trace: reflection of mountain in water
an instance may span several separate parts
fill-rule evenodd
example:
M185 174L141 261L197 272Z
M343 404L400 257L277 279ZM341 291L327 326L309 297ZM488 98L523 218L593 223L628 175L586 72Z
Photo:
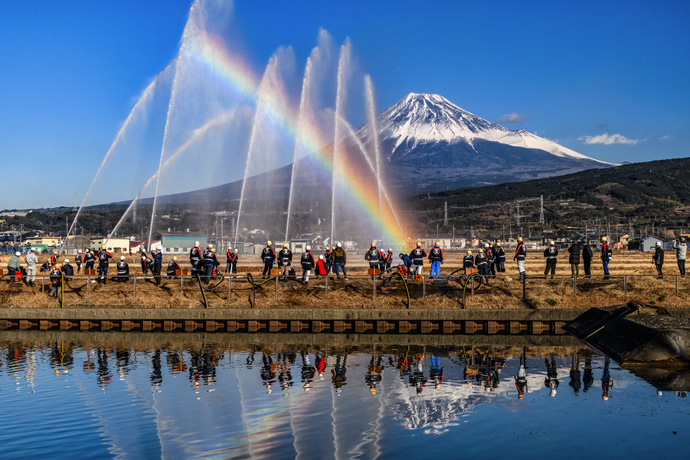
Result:
M445 431L447 427L454 426L457 419L461 414L470 412L479 405L496 402L500 398L516 398L517 394L513 377L519 365L519 359L509 359L500 376L501 381L497 388L491 391L474 382L470 387L466 382L456 379L445 381L437 391L432 385L424 389L422 395L417 395L414 388L409 383L406 376L402 379L396 379L392 389L387 393L386 406L390 408L403 427L410 430L428 428L424 433L439 433ZM546 373L542 360L529 360L527 373L528 393L545 390L544 380ZM566 387L570 372L559 359L558 377L560 384Z

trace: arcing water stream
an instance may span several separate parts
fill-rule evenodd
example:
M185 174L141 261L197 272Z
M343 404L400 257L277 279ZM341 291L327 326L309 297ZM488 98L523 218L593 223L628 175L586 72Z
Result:
M341 47L337 75L336 105L335 116L335 130L333 148L332 179L331 214L331 229L329 242L332 246L335 236L336 202L337 176L337 167L338 147L340 142L339 133L340 119L342 119L344 98L346 97L347 81L351 58L351 43L348 38L345 43Z
M380 170L380 149L378 133L378 129L376 123L376 116L372 81L369 75L365 76L366 97L368 109L368 113L370 121L373 140L375 153L375 158L376 168L375 172L376 176L379 199L381 235L381 239L383 240L383 210L381 194L382 196L382 186Z
M154 180L156 180L159 174L172 164L196 142L202 139L211 130L218 129L231 123L235 117L236 111L233 109L208 122L201 127L195 130L185 143L181 146L162 164L160 169L152 176L151 176L140 190L136 197L131 203L111 232L106 243L115 235L120 226L135 207L140 199L142 194Z
M296 174L299 157L299 152L301 139L303 119L305 115L306 105L306 100L308 96L311 80L312 69L313 65L311 57L308 56L303 80L298 119L295 135L295 145L294 150L289 193L285 235L285 241L288 241L289 233L290 218L292 209L292 203L294 188Z
M174 61L161 72L155 78L144 91L139 99L130 112L103 159L86 193L69 229L65 241L66 245L67 239L74 229L83 208L90 193L104 166L126 131L136 113L143 110L143 108L154 92L157 85L170 68L177 61ZM62 246L59 251L62 252Z

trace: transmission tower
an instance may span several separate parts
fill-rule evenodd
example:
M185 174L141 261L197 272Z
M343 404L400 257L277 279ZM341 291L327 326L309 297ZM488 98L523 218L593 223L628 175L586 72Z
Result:
M444 227L447 227L448 225L448 215L447 200L444 204Z

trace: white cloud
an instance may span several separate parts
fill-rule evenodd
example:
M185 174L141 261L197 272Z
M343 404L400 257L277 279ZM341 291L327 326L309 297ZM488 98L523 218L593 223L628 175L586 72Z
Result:
M666 135L661 137L660 136L659 140L664 141L672 140L675 137L672 135Z
M529 119L529 114L510 113L512 114L506 114L499 117L496 121L496 123L515 124L521 124L525 122Z
M629 139L619 134L608 135L610 134L606 133L600 135L594 136L581 136L577 139L586 143L587 144L602 144L606 145L617 144L626 144L633 145L644 140Z

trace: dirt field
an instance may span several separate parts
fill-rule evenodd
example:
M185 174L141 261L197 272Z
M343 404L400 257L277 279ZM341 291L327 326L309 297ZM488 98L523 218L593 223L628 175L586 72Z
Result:
M545 263L541 251L528 253L526 268L529 277L525 285L526 297L523 301L523 283L517 279L517 268L510 255L506 264L506 272L472 294L467 290L466 308L499 309L524 308L588 308L592 306L614 305L632 301L670 308L689 308L690 278L680 279L674 252L667 252L663 281L657 279L651 253L615 253L610 266L611 279L603 281L603 271L597 253L592 268L593 279L585 280L582 264L575 290L566 253L559 257L556 280L543 279ZM384 286L378 280L375 300L373 281L365 274L368 266L360 254L348 254L348 282L337 281L331 273L326 291L325 278L312 278L305 287L298 281L281 282L276 300L276 282L272 280L256 288L256 308L405 308L407 296L400 280L387 281ZM169 279L163 275L161 286L155 286L150 279L139 279L135 282L118 283L111 281L104 285L92 281L88 287L85 277L78 277L65 288L65 306L107 306L130 308L203 308L203 300L196 279L186 279L182 287L180 279ZM256 283L261 282L262 265L258 256L241 256L238 265L238 276L233 279L231 293L227 277L215 290L205 292L210 308L249 308L252 289L245 274L252 273ZM412 308L461 308L462 286L458 281L427 281L408 281ZM0 282L0 307L59 307L58 300L47 295L49 288L48 273L37 273L37 287L32 288L20 283L8 284L6 275ZM443 277L460 268L464 253L448 253L441 271ZM138 256L127 256L131 275L143 277ZM187 256L179 256L182 268L190 268ZM6 268L9 256L1 256L0 267ZM164 256L163 274L172 256ZM45 293L41 288L41 275L45 275ZM110 262L110 275L115 273L115 262ZM627 275L627 296L624 288L623 275ZM424 265L424 274L429 275L429 264ZM38 256L41 264L50 257ZM297 263L296 270L299 279L302 272ZM221 257L221 268L225 268L225 257ZM395 256L394 267L399 262ZM67 256L73 264L73 256Z

